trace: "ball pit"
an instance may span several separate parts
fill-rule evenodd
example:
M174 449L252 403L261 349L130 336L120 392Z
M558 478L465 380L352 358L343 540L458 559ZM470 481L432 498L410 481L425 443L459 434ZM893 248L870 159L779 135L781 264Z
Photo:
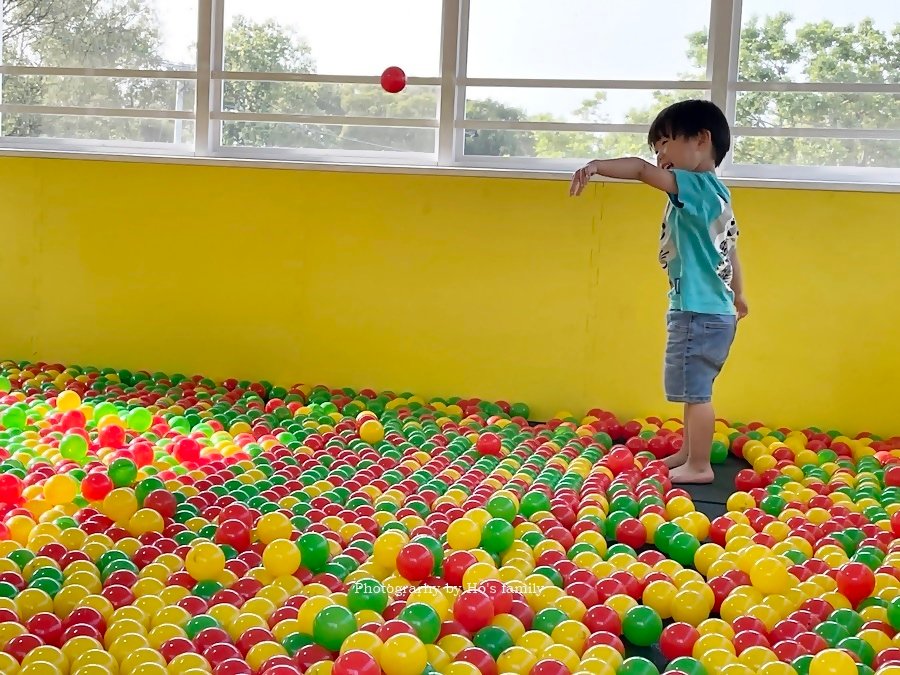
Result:
M713 458L742 457L751 467L738 472L725 515L710 520L695 508L689 493L671 485L662 460L682 443L681 422L654 418L624 421L599 409L580 419L563 412L547 424L529 425L526 405L303 386L283 388L264 382L214 381L197 376L7 362L0 365L0 673L31 675L201 675L428 675L657 675L661 670L688 675L835 675L900 673L900 439L717 421Z

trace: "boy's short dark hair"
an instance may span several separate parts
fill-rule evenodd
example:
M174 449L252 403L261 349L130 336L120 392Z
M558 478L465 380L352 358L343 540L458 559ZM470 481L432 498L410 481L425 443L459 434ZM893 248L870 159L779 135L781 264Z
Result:
M659 113L651 125L648 135L648 143L652 149L660 139L682 137L693 138L705 130L709 131L713 148L715 164L718 167L730 149L731 135L726 117L717 105L707 100L694 99L681 101L668 106Z

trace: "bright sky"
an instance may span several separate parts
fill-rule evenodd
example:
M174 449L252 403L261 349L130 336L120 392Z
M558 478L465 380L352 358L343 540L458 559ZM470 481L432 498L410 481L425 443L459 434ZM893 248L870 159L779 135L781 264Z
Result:
M676 79L690 68L685 53L685 35L709 25L710 0L471 0L468 74L473 77L628 79ZM439 74L441 0L225 0L226 24L238 13L260 21L271 17L294 29L310 43L318 72L339 75L377 75L388 65L399 65L411 76L435 76ZM743 0L745 16L790 11L800 23L828 19L838 24L853 23L870 16L882 29L900 21L897 0ZM533 90L500 88L473 92L475 98L490 96L508 104L526 108L530 113L549 112L565 117L593 92L581 90ZM196 38L196 0L155 0L163 23L168 58L193 62L190 52ZM612 122L619 121L628 109L651 101L650 91L611 91L606 106Z

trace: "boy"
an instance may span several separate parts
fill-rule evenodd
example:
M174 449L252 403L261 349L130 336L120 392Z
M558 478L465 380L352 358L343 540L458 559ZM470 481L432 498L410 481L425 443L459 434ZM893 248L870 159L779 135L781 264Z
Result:
M732 211L730 193L713 173L730 150L730 132L726 118L715 104L702 100L686 100L662 109L650 127L648 142L658 158L656 166L636 157L592 161L574 174L569 194L579 196L593 175L641 181L666 193L669 198L662 227L659 259L669 278L670 285L665 362L665 390L668 401L684 403L684 443L680 452L665 459L673 483L706 484L714 480L710 459L715 417L711 399L713 383L723 367L735 335L736 323L748 314L736 246L738 230Z

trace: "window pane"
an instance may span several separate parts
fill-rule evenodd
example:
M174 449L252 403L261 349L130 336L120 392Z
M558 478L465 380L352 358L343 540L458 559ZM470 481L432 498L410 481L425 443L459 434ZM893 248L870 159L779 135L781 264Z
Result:
M436 130L431 128L375 127L256 122L239 122L225 121L222 130L222 145L230 147L341 150L360 152L397 152L434 153L436 146Z
M409 86L399 94L388 94L379 85L242 81L226 81L224 85L223 110L237 112L272 113L374 117L390 117L412 119L436 119L439 96L439 87Z
M741 137L736 139L734 151L734 162L738 164L761 164L848 167L883 167L887 168L900 167L900 141L892 140L750 137L749 137Z
M741 80L763 82L768 81L868 83L900 82L900 70L897 65L900 36L896 28L899 17L897 0L818 0L814 2L807 0L744 0L740 51L739 74Z
M710 0L635 0L616 2L589 0L472 0L470 15L468 75L474 77L595 79L706 79L706 48L710 11Z
M626 155L635 155L649 157L646 134L503 130L466 130L465 154L469 156L514 157L529 157L585 160L593 158L608 158Z
M188 111L194 111L196 96L196 82L189 80L110 78L30 75L26 76L3 76L2 81L2 101L7 104L38 105L65 107L88 107Z
M98 141L120 141L124 143L159 143L192 144L194 140L194 122L186 120L173 120L118 118L109 117L4 113L2 117L2 137L69 139L78 139Z
M883 94L827 93L744 92L739 94L737 101L737 125L742 126L767 127L857 129L900 129L900 95Z
M605 90L543 88L471 87L466 89L467 99L467 119L502 121L536 121L649 124L660 109L676 101L691 98L709 98L708 92L683 90L663 91L637 90Z
M2 62L7 65L58 67L172 70L192 70L196 68L197 0L7 0L2 3Z
M410 76L437 76L439 72L442 0L346 0L339 2L300 0L226 0L225 5L225 70L251 72L313 72L347 75L378 75L388 66L400 66Z

